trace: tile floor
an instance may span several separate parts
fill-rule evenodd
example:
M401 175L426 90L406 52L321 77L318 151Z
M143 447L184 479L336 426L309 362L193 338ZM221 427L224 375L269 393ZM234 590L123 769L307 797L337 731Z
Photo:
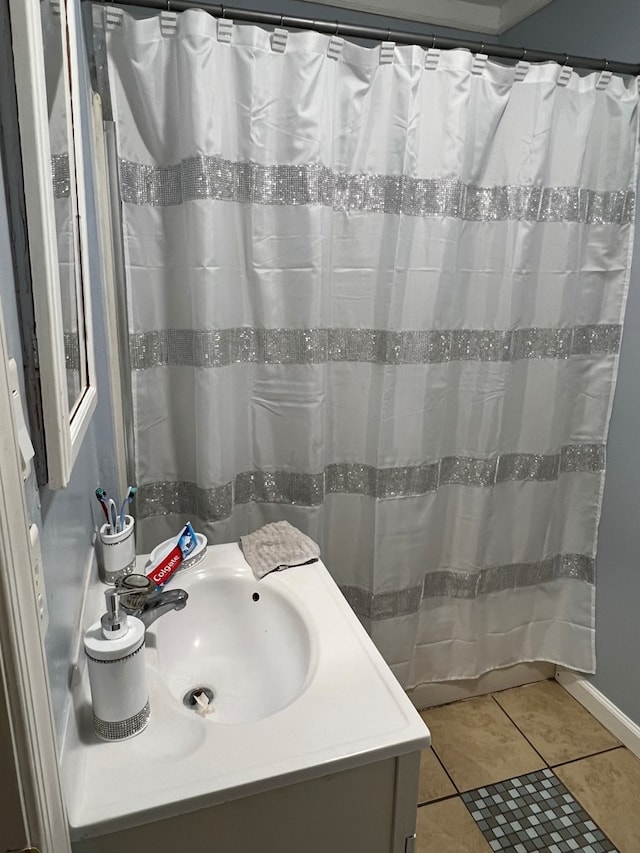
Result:
M420 779L416 853L493 853L498 851L562 853L575 850L584 853L640 853L640 761L554 681L545 681L420 712L432 733L432 748L423 752Z

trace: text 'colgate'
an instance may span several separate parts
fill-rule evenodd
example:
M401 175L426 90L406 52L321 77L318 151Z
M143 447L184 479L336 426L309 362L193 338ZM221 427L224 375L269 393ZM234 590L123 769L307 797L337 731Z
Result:
M183 560L182 552L178 544L176 545L157 566L153 568L147 576L157 585L163 585L179 567Z

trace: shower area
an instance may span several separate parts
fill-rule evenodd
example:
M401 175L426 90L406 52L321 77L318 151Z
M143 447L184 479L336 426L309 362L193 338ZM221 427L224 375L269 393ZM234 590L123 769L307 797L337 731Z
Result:
M232 541L272 521L286 519L319 543L327 567L404 688L469 679L519 663L546 662L588 674L595 671L594 614L597 534L605 472L605 448L617 371L632 247L637 170L638 80L606 71L579 72L557 62L500 61L480 52L384 42L361 44L339 35L243 23L200 10L128 12L112 5L89 8L96 89L101 99L120 314L120 348L129 476L137 486L138 552L147 552L189 520L215 544Z

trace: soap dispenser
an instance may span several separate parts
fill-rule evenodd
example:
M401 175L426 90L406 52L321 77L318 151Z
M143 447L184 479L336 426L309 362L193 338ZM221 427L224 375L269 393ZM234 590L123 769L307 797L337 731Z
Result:
M143 730L148 723L150 712L144 657L145 627L141 620L133 616L128 616L121 607L119 593L112 587L105 591L106 611L101 620L91 625L84 637L84 646L88 661L88 667L93 709L93 723L96 734L104 740L122 740L134 736Z

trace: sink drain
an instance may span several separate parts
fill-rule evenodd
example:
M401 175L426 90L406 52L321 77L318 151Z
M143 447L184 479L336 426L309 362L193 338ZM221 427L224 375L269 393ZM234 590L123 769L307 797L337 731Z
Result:
M183 698L183 704L189 708L197 708L198 706L197 698L204 695L208 698L209 703L213 702L214 692L208 687L199 686L187 692Z

